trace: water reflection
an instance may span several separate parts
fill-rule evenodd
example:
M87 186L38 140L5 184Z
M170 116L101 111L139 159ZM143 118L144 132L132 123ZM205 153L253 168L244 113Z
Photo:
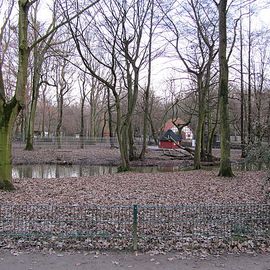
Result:
M66 165L19 165L13 167L12 174L13 178L55 178L76 177L93 176L98 175L111 174L117 172L117 167L109 166L96 166Z
M40 164L41 165L21 165L13 166L12 173L13 178L59 178L76 177L80 177L95 176L100 175L117 173L117 166L109 166L75 165L58 165L54 164L52 165L48 164L44 165ZM144 173L169 172L173 172L191 170L193 169L193 167L171 166L161 167L163 166L144 166L142 167L134 167L131 169L133 172ZM269 169L269 164L268 166L259 164L260 165L255 164L239 163L237 164L233 164L233 170L239 170L243 171L252 170L256 170ZM219 166L211 166L209 167L204 167L204 170L217 170Z
M70 165L50 165L21 165L13 166L12 174L13 178L55 178L76 177L80 177L95 176L100 175L117 173L117 166L104 166ZM134 172L150 173L161 172L174 172L182 170L184 168L177 166L169 166L165 167L153 166L149 166L147 167L133 167L132 170Z

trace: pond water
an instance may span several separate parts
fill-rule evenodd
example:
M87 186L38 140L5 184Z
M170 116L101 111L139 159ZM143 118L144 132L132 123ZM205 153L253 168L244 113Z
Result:
M101 165L97 166L87 165L67 165L45 164L40 164L38 165L19 165L13 166L12 173L13 178L43 178L47 179L52 178L57 178L80 177L95 176L107 174L112 174L117 173L117 166L107 166ZM149 173L162 172L174 172L188 170L192 170L192 167L172 166L145 166L143 167L133 167L131 168L133 172ZM239 171L254 170L266 169L266 166L258 166L242 163L244 164L232 164L233 170ZM218 170L218 166L203 167L204 170Z
M95 176L100 175L117 173L117 166L102 166L80 165L66 165L47 164L43 165L19 165L13 166L12 173L13 178L47 178L45 179L54 178L79 177ZM176 166L165 167L151 166L147 167L133 167L131 171L138 172L148 173L159 172L172 172L179 171L184 168Z

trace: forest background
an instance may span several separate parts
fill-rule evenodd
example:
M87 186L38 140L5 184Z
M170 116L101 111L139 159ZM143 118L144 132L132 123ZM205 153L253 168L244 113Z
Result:
M188 0L184 1L140 0L110 1L49 1L47 7L45 2L25 0L1 2L1 11L0 100L0 188L12 189L11 176L11 145L13 137L25 141L27 150L32 150L34 146L34 138L38 136L49 138L53 136L59 139L63 136L80 136L82 148L86 137L94 138L106 136L117 139L121 155L121 170L129 169L129 160L144 159L148 142L152 140L157 143L165 122L169 119L175 120L182 119L181 124L176 125L180 134L183 127L188 124L194 131L196 142L194 157L194 169L200 169L202 160L212 159L212 150L215 138L220 138L221 158L219 175L232 176L230 164L230 141L233 136L241 148L243 157L247 155L248 147L264 148L270 144L269 42L269 23L265 18L269 5L269 1ZM141 149L137 150L135 144L136 137L141 139Z

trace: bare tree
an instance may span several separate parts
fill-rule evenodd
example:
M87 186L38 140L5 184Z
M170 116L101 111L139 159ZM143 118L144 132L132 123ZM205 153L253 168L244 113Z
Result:
M19 21L18 26L19 38L18 42L19 46L18 72L14 96L9 101L7 98L4 83L2 76L2 66L1 64L0 93L0 151L1 156L0 161L0 188L10 190L14 189L11 179L11 141L12 131L17 115L23 107L27 81L28 59L29 55L28 42L28 13L29 9L36 1L19 0L18 4L19 6ZM9 6L8 15L2 28L1 29L0 37L2 37L4 31L8 24L11 13L14 3L12 0ZM2 39L1 41L1 48L2 46Z
M42 75L42 68L44 64L45 57L51 45L54 36L56 32L54 32L34 47L32 51L33 57L33 67L31 71L32 72L31 93L31 102L28 120L27 120L26 143L25 150L33 150L33 142L34 132L35 118L37 106L39 95L39 90L42 83L41 77ZM31 24L34 38L34 42L38 40L40 36L41 30L41 25L37 18L39 3L38 1L34 6L31 17ZM46 32L49 33L54 26L55 24L55 19L53 17L53 21L48 28ZM55 11L54 14L55 16Z
M148 0L131 2L127 1L120 2L111 0L109 1L103 1L97 6L96 13L92 14L87 13L87 17L69 24L70 31L75 42L80 56L89 73L106 86L112 93L116 110L116 130L121 156L121 170L127 170L129 167L129 162L130 158L134 158L133 145L132 119L136 104L140 85L140 75L148 60L149 44L149 39L145 39L146 34L146 30L149 24L149 16L151 1ZM122 107L122 100L126 100L126 111ZM80 3L76 2L74 5L75 12ZM68 20L70 15L66 11L65 15ZM94 70L96 66L99 66L99 71ZM62 8L67 11L67 6ZM95 36L91 35L95 32Z
M80 107L80 148L83 149L84 147L85 128L84 112L85 108L85 103L87 95L89 94L86 87L87 84L86 79L86 73L84 72L82 72L80 77L79 78L80 99L81 106Z
M13 89L11 99L7 95L3 78L2 62L0 68L1 72L0 73L0 189L12 190L14 187L12 183L11 153L11 148L12 132L16 119L18 115L25 105L25 100L28 70L28 63L30 51L42 41L68 22L63 22L57 25L47 33L31 44L29 44L28 30L29 22L28 17L29 11L33 4L37 2L37 0L18 0L18 22L17 26L18 34L18 41L17 45L18 51L18 71L16 75L16 84ZM4 20L4 23L0 31L1 52L3 47L2 39L4 31L9 27L11 13L14 5L14 1L9 1L7 8L7 15ZM84 8L80 14L95 4L97 1L91 3ZM78 16L77 12L76 16ZM75 18L73 17L69 19Z
M57 120L56 135L58 148L61 148L62 127L63 119L63 113L64 101L65 97L67 94L71 89L73 85L72 83L73 77L72 79L73 74L69 69L68 62L67 58L64 58L56 60L54 69L55 71L55 78L53 78L55 87L56 88L57 108L58 109Z
M219 89L220 111L220 118L221 140L221 159L220 163L219 176L228 177L232 177L233 175L230 160L230 130L229 123L228 100L228 80L229 72L228 68L227 47L227 0L221 0L217 4L219 15L219 73L220 71L219 80Z
M196 130L196 143L194 159L194 169L200 169L201 165L203 135L206 113L206 102L207 94L209 91L211 81L215 73L215 69L213 72L213 64L218 51L216 45L217 37L216 33L217 23L217 17L212 4L208 1L190 0L182 7L178 7L178 11L175 15L175 9L172 9L172 15L167 16L167 27L171 30L173 37L169 40L175 49L177 54L190 76L190 79L194 81L196 85L196 92L198 97L197 101L198 109L198 122ZM176 21L176 18L180 17L181 12L186 13L189 19L189 23L190 27L184 26ZM187 40L184 42L187 52L186 54L182 47L184 36ZM181 30L184 29L185 33Z

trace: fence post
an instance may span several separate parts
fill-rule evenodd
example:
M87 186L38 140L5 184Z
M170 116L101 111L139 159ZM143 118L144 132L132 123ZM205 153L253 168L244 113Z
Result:
M138 247L138 231L137 233L138 225L138 207L137 205L133 205L133 218L132 233L133 247L133 251L137 251Z

